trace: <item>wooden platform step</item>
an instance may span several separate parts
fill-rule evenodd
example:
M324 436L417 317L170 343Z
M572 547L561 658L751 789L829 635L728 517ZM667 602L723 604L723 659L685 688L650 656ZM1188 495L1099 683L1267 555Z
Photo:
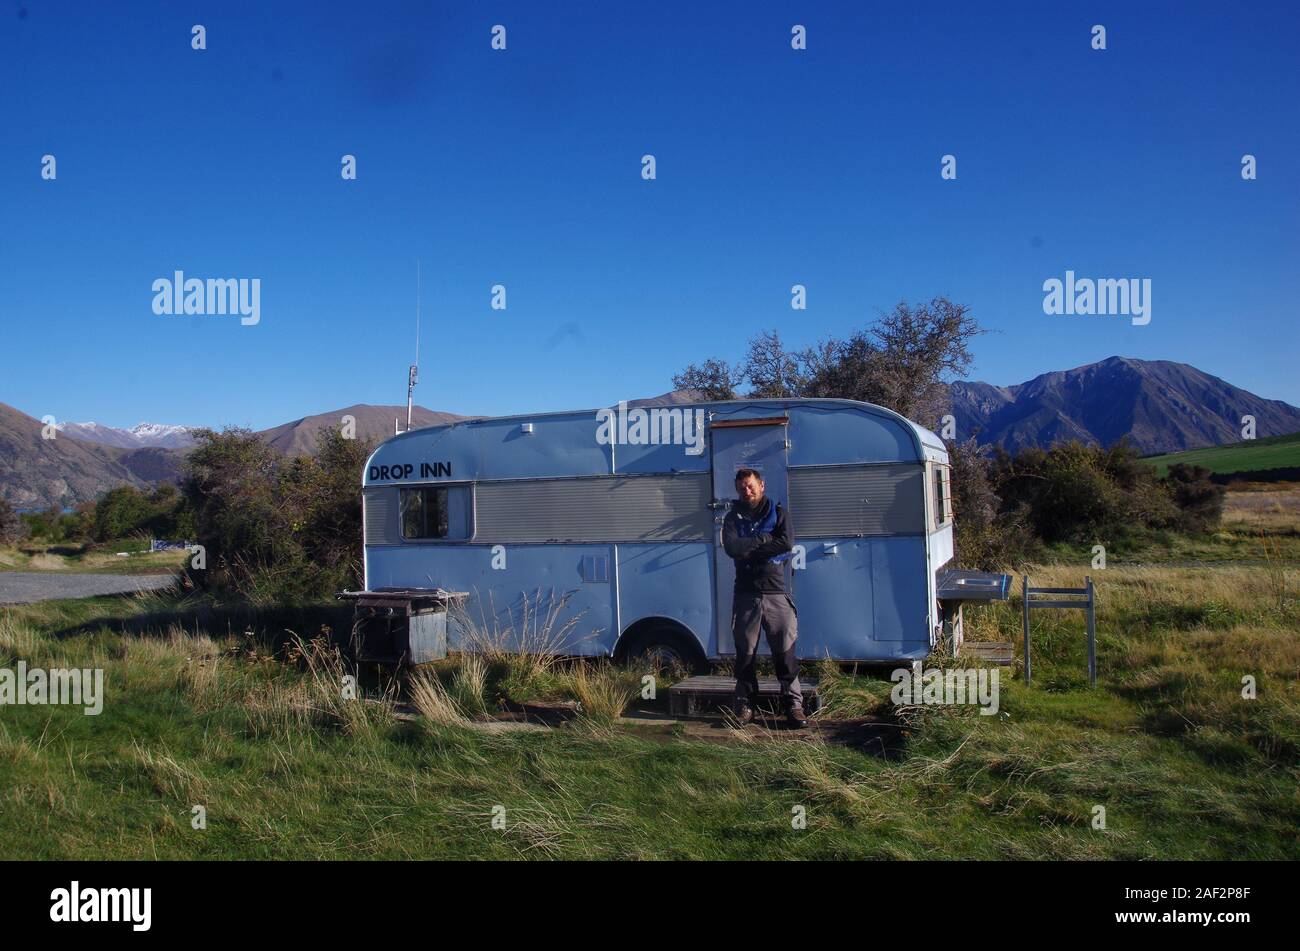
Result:
M1015 653L1013 644L1009 642L975 642L967 640L962 643L958 655L985 663L1002 666L1009 666L1013 664Z
M708 675L692 677L672 685L669 690L669 712L674 716L691 717L711 715L730 708L733 701L736 681L732 677ZM765 707L770 704L773 710L780 710L780 684L775 677L758 678L759 694L759 703ZM803 692L805 712L811 714L820 707L817 680L801 678L799 682Z

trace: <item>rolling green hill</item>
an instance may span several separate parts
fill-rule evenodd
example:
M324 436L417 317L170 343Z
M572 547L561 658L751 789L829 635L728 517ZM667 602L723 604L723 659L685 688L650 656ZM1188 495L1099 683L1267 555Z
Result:
M1156 466L1160 476L1165 475L1170 465L1181 462L1205 467L1217 474L1296 467L1300 465L1300 432L1287 435L1259 439L1151 457L1146 460Z

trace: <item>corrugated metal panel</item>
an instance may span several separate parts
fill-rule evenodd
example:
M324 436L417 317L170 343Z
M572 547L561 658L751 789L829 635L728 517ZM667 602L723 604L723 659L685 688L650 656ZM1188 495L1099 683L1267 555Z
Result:
M789 482L791 518L796 538L853 535L888 535L920 533L925 531L924 468L917 464L860 465L789 468Z
M368 489L363 493L364 515L364 544L369 545L392 545L401 544L398 520L398 489L394 487Z
M606 541L672 541L705 540L712 536L712 513L707 506L710 499L709 473L686 473L670 476L651 475L519 481L480 482L475 489L476 542Z

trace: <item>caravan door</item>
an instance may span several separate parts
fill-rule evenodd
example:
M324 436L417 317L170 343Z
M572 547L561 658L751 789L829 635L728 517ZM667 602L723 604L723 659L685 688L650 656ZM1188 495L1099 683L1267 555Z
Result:
M722 525L731 503L736 499L735 474L739 469L750 468L760 472L765 484L765 494L784 507L788 506L787 465L787 416L746 419L710 420L710 431L715 557L715 612L717 635L717 651L719 655L734 654L735 650L732 634L732 605L735 574L734 563L722 547ZM788 560L784 565L788 589L791 593L792 571ZM760 652L770 653L765 638L760 638Z

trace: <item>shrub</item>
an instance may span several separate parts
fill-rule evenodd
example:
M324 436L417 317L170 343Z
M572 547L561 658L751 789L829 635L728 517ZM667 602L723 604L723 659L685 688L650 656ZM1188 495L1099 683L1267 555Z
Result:
M7 500L0 498L0 544L7 545L15 544L25 538L29 528Z
M345 439L337 428L320 433L317 454L286 461L248 429L229 428L221 432L200 429L181 489L184 500L184 517L192 519L194 537L207 551L207 569L197 580L209 589L233 591L256 601L316 598L359 583L361 560L361 521L360 474L371 444Z
M95 507L92 533L95 540L100 542L127 537L143 529L153 513L150 505L143 493L131 486L121 486L110 490L101 497Z
M1212 481L1212 472L1207 468L1180 463L1171 466L1162 482L1180 511L1180 527L1187 531L1206 532L1215 529L1221 521L1226 491L1225 487Z
M147 494L131 486L119 486L108 491L94 503L80 505L75 517L78 524L72 528L79 536L102 542L139 535L177 540L193 535L193 520L175 486L163 483Z
M20 517L25 529L25 536L33 539L50 538L52 541L52 527L56 524L61 510L56 504L45 511L23 512Z
M1002 501L1002 515L1023 511L1033 532L1046 543L1124 539L1143 529L1171 528L1179 524L1180 513L1168 491L1158 481L1153 468L1141 462L1130 445L1124 440L1109 449L1086 446L1075 440L1046 449L1028 448L1013 457L999 448L994 455L992 477L994 489Z
M1026 557L1033 549L1036 541L1027 526L1027 516L1023 507L1007 513L1001 513L1002 501L994 490L990 478L990 461L981 453L975 439L963 443L949 442L948 447L953 491L956 561L963 569L994 570L1010 566Z

